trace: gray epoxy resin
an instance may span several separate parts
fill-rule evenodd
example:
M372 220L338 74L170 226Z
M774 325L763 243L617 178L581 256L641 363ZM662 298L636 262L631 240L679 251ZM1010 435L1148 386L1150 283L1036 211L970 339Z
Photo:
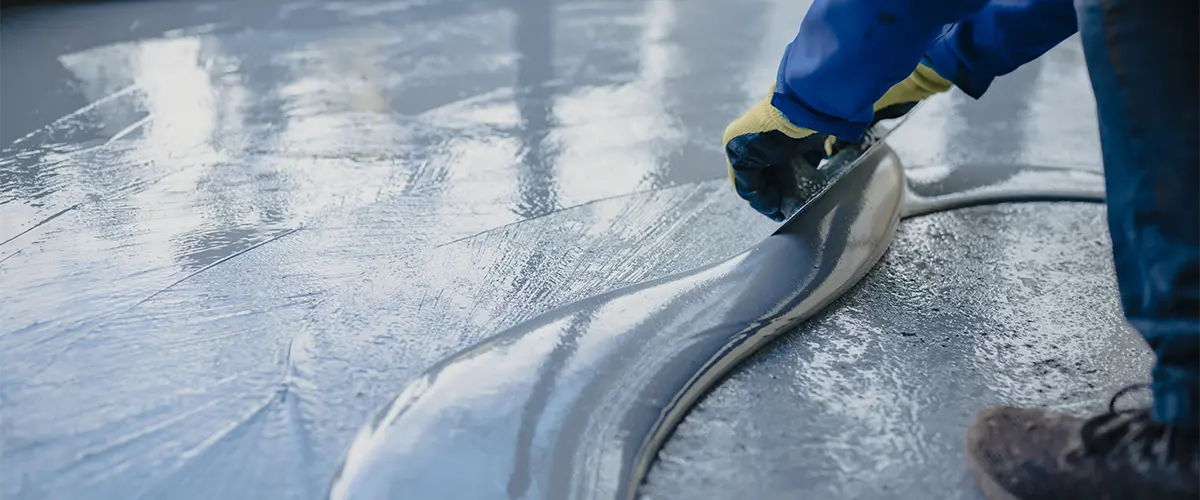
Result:
M411 383L357 435L331 485L331 499L415 498L420 499L632 499L659 447L697 399L735 365L770 340L800 324L851 288L868 272L888 248L901 218L983 203L1046 200L1100 201L1103 195L1103 178L1099 173L1032 166L998 166L926 167L910 182L894 153L885 146L874 151L823 195L757 245L726 260L702 268L625 288L560 307L494 336L439 363Z

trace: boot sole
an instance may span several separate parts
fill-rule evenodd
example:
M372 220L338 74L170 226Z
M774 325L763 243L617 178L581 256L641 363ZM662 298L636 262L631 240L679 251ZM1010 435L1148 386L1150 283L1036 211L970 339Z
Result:
M1010 493L1000 485L989 475L982 471L981 467L977 464L973 458L967 457L968 467L978 488L988 500L1020 500Z
M968 469L978 488L988 500L1020 500L1000 484L989 474L985 470L972 452L972 447L971 443L979 441L978 420L969 427L964 444L964 453Z

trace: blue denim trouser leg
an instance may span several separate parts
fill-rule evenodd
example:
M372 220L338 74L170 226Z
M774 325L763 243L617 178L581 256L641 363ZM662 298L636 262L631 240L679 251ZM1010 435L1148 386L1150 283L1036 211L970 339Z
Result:
M1196 2L1149 2L1141 0L1080 0L1077 5L1080 31L1096 101L1105 172L1109 225L1122 304L1129 322L1140 331L1158 357L1153 371L1154 419L1195 429L1200 423L1198 380L1200 373L1200 97L1200 53L1196 40L1199 15Z
M982 9L968 18L950 25L926 53L924 62L966 94L977 99L983 95L995 77L1007 74L1040 56L1064 40L1077 32L1076 15L1073 0L993 0Z

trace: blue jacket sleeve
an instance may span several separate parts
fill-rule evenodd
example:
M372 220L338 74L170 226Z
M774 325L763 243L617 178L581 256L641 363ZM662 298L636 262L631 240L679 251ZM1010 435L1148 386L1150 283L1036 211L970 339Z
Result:
M873 104L893 85L908 76L917 66L923 55L948 26L983 8L988 0L815 0L803 20L796 36L786 49L777 74L776 91L771 101L793 124L853 141L860 139L873 117Z

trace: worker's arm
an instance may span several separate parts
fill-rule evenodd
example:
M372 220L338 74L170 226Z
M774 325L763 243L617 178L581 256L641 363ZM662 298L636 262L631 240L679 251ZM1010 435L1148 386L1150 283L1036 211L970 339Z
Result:
M948 25L973 14L987 4L986 0L816 0L804 18L794 39L787 47L777 75L776 89L771 101L792 123L851 141L857 141L872 120L873 106L889 88L909 76L927 51Z
M783 217L777 179L786 178L777 174L795 158L821 156L826 135L857 142L872 121L876 110L915 102L949 88L951 84L926 66L918 66L922 56L944 30L946 26L982 9L987 0L815 0L786 50L770 93L727 127L724 138L729 174L740 196L761 212L779 221Z

